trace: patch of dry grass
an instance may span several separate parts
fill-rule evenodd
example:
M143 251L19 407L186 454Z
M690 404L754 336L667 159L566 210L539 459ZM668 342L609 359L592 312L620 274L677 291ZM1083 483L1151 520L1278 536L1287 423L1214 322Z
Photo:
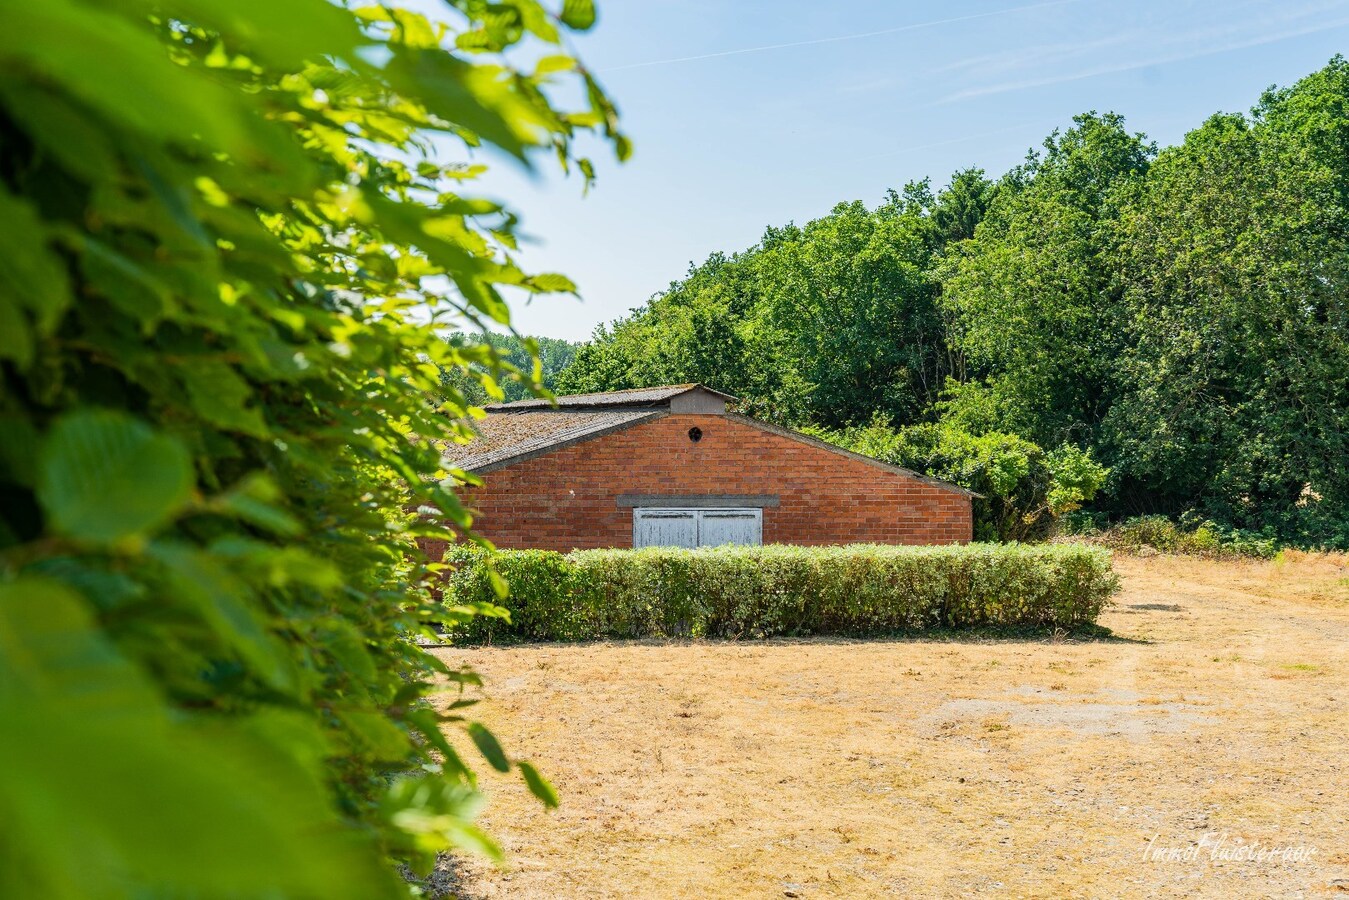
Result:
M758 643L631 643L441 651L451 663L469 662L484 673L488 700L477 708L510 749L552 775L563 797L562 809L547 815L514 779L484 778L491 800L484 824L503 841L513 861L505 872L472 860L461 865L459 890L464 897L768 897L959 896L987 892L1013 896L1329 896L1349 887L1349 576L1344 557L1292 554L1277 562L1223 562L1165 557L1117 559L1124 590L1102 620L1116 639L1096 641L773 641ZM1317 848L1310 862L1276 864L1144 861L1147 844L1187 846L1211 831L1268 845L1304 844Z

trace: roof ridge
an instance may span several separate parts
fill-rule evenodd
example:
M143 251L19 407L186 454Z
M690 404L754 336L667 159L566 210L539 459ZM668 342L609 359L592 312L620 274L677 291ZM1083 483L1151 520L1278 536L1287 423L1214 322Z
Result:
M649 407L667 405L673 398L695 391L702 391L730 402L739 399L731 395L718 391L698 382L559 395L551 399L541 398L530 398L510 402L487 404L483 408L490 412L504 412L550 410L574 410L588 408L620 408L626 406Z
M584 396L602 394L618 394L645 391L654 391L680 389L691 389L697 387L702 387L701 383L695 382L685 382L673 384L655 385L646 387L617 389L606 391L584 392L580 394L560 396Z

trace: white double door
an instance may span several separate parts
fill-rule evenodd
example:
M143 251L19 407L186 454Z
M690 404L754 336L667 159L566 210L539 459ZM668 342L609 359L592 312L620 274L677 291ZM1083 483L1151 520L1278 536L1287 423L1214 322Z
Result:
M762 510L757 508L639 508L634 510L633 533L633 547L638 548L652 546L693 548L706 546L739 545L757 546L762 544Z

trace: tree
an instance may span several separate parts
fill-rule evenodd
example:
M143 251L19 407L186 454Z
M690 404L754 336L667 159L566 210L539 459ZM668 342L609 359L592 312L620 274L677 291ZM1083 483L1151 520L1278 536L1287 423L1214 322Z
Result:
M534 769L511 759L459 701L437 710L425 701L435 682L474 683L413 644L432 621L494 611L433 606L426 588L440 566L418 554L416 537L455 537L471 520L448 489L434 441L463 438L464 395L442 389L438 374L482 358L439 337L444 324L510 323L501 285L537 292L572 290L565 277L523 273L510 258L516 216L471 191L484 151L528 162L537 149L590 177L594 167L572 151L576 132L594 130L627 155L606 95L575 61L557 50L565 30L593 24L591 3L568 0L557 17L532 1L446 4L447 25L388 5L352 10L323 0L111 2L0 2L0 229L5 257L0 276L0 674L0 816L0 895L54 898L155 896L368 898L408 896L388 858L426 866L440 848L496 850L471 821L480 799L464 748L470 741L493 768L518 770L546 804L557 798ZM553 99L560 79L579 86L584 106L569 110ZM521 44L535 61L527 71L510 67L502 52ZM416 507L441 513L430 523L402 512Z
M1339 57L1292 87L1267 91L1250 115L1218 115L1162 153L1115 114L1087 113L996 182L977 169L961 170L936 194L927 180L911 182L873 210L850 202L807 224L767 228L759 243L739 253L719 253L580 348L558 384L592 391L695 379L741 397L741 408L765 419L850 434L878 417L909 438L905 458L934 475L959 471L968 462L1084 453L1111 476L1094 497L1096 511L1115 518L1146 513L1196 517L1299 544L1349 547L1349 354L1349 284L1349 64Z
M890 205L896 208L909 210L926 217L926 238L933 250L941 250L948 244L972 238L997 194L998 184L985 176L984 170L972 167L954 172L948 186L934 196L928 179L909 183L902 192L889 191L887 196Z
M674 283L646 307L609 325L597 328L590 341L580 347L572 364L558 376L559 388L571 394L697 381L727 392L748 393L746 380L749 362L743 336L744 318L753 298L752 252L731 257L715 253L701 266L692 267L686 279Z
M471 405L480 406L493 402L511 402L557 391L557 374L570 365L576 354L577 345L569 341L541 336L521 336L514 333L483 332L475 333L454 332L446 339L467 353L486 352L486 360L470 363L469 367L445 369L441 374L441 383L461 394Z
M783 367L794 376L784 386L800 383L805 389L787 416L794 422L812 421L834 426L866 419L877 410L907 422L920 413L937 377L935 350L941 342L931 286L923 273L927 252L913 216L887 205L873 212L857 202L837 206L830 215L800 228L770 229L755 260L760 301L754 313L753 354L759 366ZM781 397L777 405L790 409Z
M905 423L920 418L943 384L948 360L934 282L928 276L933 254L941 245L940 230L957 226L933 224L936 213L947 211L948 191L936 199L893 196L874 211L857 202L838 205L829 215L806 224L767 229L759 245L736 255L715 254L634 314L597 333L558 382L567 390L603 390L672 382L699 381L742 398L745 411L789 425L816 422L832 425L865 422L877 409ZM961 190L969 190L975 176L962 175Z
M1050 452L1016 435L994 431L975 434L949 422L929 423L894 429L879 416L869 424L837 430L809 429L817 436L855 452L932 475L970 489L980 495L973 499L974 538L983 541L1024 541L1045 538L1059 518L1093 500L1107 480L1108 470L1093 459L1091 452L1068 444Z
M1127 347L1116 368L1115 390L1120 397L1107 418L1105 440L1119 473L1121 499L1132 507L1174 513L1195 509L1233 526L1273 529L1286 540L1349 544L1349 483L1344 464L1349 452L1349 225L1349 64L1339 57L1289 90L1269 90L1251 116L1217 115L1159 157L1146 182L1125 208L1118 225L1120 281L1125 286Z
M951 315L951 342L967 356L971 376L990 379L990 388L1008 417L1003 427L1047 447L1067 441L1090 442L1111 398L1107 390L1110 361L1119 353L1119 293L1110 264L1107 225L1112 221L1122 192L1144 177L1155 149L1140 135L1128 134L1118 114L1076 116L1074 128L1046 139L1043 155L1034 155L1004 178L996 197L971 240L955 245L942 275L943 303Z

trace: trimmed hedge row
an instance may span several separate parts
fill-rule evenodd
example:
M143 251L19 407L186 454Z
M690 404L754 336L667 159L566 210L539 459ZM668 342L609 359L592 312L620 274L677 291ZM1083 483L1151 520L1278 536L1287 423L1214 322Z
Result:
M498 603L510 611L510 620L480 616L455 627L453 637L470 643L497 640L554 641L649 637L761 637L804 634L873 635L946 627L993 626L1073 627L1092 623L1117 587L1109 551L1080 545L975 544L919 547L872 545L817 547L785 546L576 551L566 554L540 550L501 551L490 555L466 548L453 549L446 559L457 567L448 577L446 600L449 604ZM510 596L500 601L493 587L492 568L508 583Z

